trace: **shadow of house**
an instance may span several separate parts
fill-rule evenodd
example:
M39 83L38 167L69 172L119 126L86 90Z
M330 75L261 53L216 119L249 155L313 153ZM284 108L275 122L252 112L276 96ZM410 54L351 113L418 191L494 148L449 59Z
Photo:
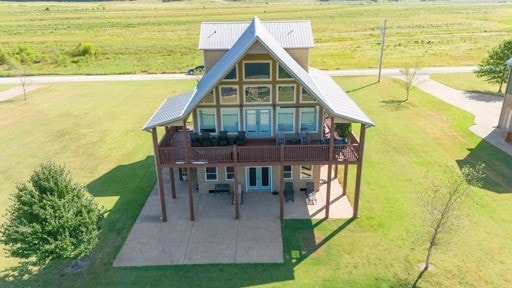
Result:
M485 164L484 172L486 176L482 184L482 188L499 194L512 193L512 157L483 139L473 148L468 148L469 152L465 158L456 161L460 169L466 165L472 166L473 167L479 163Z

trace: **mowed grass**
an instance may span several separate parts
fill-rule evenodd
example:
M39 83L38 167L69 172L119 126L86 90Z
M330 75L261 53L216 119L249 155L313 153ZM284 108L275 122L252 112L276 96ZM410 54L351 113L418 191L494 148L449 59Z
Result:
M265 21L307 19L311 21L316 45L311 54L311 65L321 69L378 68L381 39L380 28L387 18L387 29L384 59L384 67L397 68L413 65L427 66L474 65L485 55L487 50L508 37L512 31L512 4L457 4L429 3L350 5L332 1L328 2L293 0L276 3L257 1L176 1L165 3L154 1L99 2L89 3L26 2L20 3L0 2L0 45L4 50L11 51L19 44L28 45L39 57L38 63L26 66L23 72L30 74L107 74L183 72L203 62L201 52L197 49L201 21L250 21L255 15ZM76 47L80 43L90 43L101 51L94 60L74 63L65 57L66 53ZM3 64L0 75L16 75L17 71Z
M16 261L0 255L1 286L28 287L254 287L409 287L418 272L414 265L423 260L426 245L418 236L421 230L415 219L416 207L413 195L424 180L424 173L442 164L450 165L457 169L464 164L485 163L487 176L484 186L471 196L462 229L444 246L434 252L433 261L437 271L426 273L423 287L505 287L512 282L512 249L509 244L512 233L512 216L509 211L512 204L512 158L468 131L474 117L415 89L407 103L398 104L404 94L396 79L384 78L380 84L374 84L375 77L336 78L373 120L377 126L368 130L361 199L361 217L356 220L329 220L325 221L291 220L283 221L284 264L198 265L116 268L112 265L155 181L150 134L140 131L141 127L166 96L179 93L193 87L192 81L178 81L54 84L30 94L30 100L0 103L0 210L4 211L9 202L7 196L16 181L24 180L41 161L52 160L68 165L76 180L85 184L100 203L110 211L102 226L100 243L91 255L91 265L87 271L71 274L64 272L69 261L55 261L30 276L17 276Z
M503 96L503 93L498 93L499 89L499 85L495 84L491 84L487 82L481 78L477 78L474 73L442 73L438 74L433 74L429 76L433 80L441 83L458 90L474 92ZM506 83L504 83L502 88L502 92L504 92L506 87Z

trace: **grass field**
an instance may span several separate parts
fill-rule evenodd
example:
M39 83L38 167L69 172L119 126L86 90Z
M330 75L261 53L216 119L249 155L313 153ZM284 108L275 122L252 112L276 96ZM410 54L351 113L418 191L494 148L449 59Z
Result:
M1 65L0 75L33 74L99 74L185 72L190 68L202 63L202 53L197 50L200 21L248 21L255 16L265 20L311 19L316 46L312 51L312 66L322 69L378 68L381 38L380 29L385 18L388 22L384 67L398 68L410 65L426 66L474 65L484 56L489 48L507 38L512 33L512 3L490 4L454 4L430 3L351 5L337 3L333 1L281 1L277 4L265 4L273 1L181 1L166 3L152 0L144 1L72 3L44 2L0 2L0 64L2 51L17 55L32 64L16 69L6 64ZM100 52L94 57L71 57L70 54L79 43L89 43ZM18 45L25 45L29 48L16 53Z
M477 78L474 73L455 73L450 74L446 73L447 74L432 74L430 77L431 79L444 84L458 90L475 92L496 95L503 96L503 93L498 93L499 85L494 84L490 84L480 78ZM506 83L504 83L502 88L502 92L505 92Z
M17 261L0 256L0 287L235 287L257 286L276 287L409 287L418 272L414 265L423 260L425 244L419 241L420 230L415 219L414 191L422 182L425 171L446 163L456 169L465 164L485 163L487 176L484 186L471 196L462 228L450 242L434 253L433 262L437 271L425 274L423 287L505 287L511 283L512 249L509 244L512 233L512 178L512 158L468 131L474 117L415 89L408 102L398 105L402 91L396 79L384 78L380 84L373 83L375 77L337 78L378 126L368 129L361 201L361 217L355 221L339 220L318 221L300 220L283 221L284 264L201 265L113 268L112 264L155 181L150 134L141 131L142 126L164 97L193 87L194 81L147 81L108 83L51 84L30 94L30 99L0 103L0 211L4 211L9 202L6 194L14 189L14 183L25 179L41 161L50 159L67 165L76 180L85 184L100 203L110 211L102 226L100 243L91 256L91 265L88 270L71 275L64 271L68 261L55 261L30 276L16 275L22 267L15 269Z

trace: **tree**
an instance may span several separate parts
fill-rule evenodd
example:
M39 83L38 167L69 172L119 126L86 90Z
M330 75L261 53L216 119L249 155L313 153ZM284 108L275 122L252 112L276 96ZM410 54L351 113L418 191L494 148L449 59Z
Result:
M418 76L421 69L417 68L406 67L404 68L399 70L399 71L403 78L404 82L402 82L402 86L404 89L406 93L406 98L402 101L404 102L408 101L410 93L414 87L415 86L419 84L419 81Z
M51 162L41 164L33 173L28 181L16 185L16 191L12 196L12 204L7 210L7 220L0 228L0 241L5 245L10 256L27 260L28 263L37 265L43 264L52 259L78 259L88 255L98 242L99 223L103 217L103 212L89 195L84 186L73 183L69 172L62 166L57 165Z
M479 62L475 71L477 77L482 78L486 81L492 84L499 84L499 88L498 92L502 94L502 86L507 80L508 73L508 69L506 61L512 58L512 39L509 39L502 42L497 46L488 51L487 56Z
M422 276L430 268L430 260L435 247L439 245L447 236L457 228L463 209L467 195L473 190L473 187L479 187L484 176L483 172L484 164L479 164L473 168L466 166L462 167L461 173L454 172L453 168L447 166L442 168L438 177L433 176L428 177L426 186L419 191L419 205L420 217L423 227L427 228L426 239L428 243L428 247L423 270L419 273L412 287L416 287Z

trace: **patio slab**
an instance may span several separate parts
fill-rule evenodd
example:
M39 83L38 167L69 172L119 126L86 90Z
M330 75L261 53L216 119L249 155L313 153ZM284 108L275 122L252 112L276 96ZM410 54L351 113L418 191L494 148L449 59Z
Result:
M169 193L169 173L163 173L166 192L166 203L168 222L161 222L159 192L156 184L148 198L122 248L114 262L114 267L131 266L172 265L226 263L283 263L283 253L281 223L279 216L279 197L270 193L244 193L244 204L240 205L240 220L234 219L235 209L228 194L214 194L193 192L194 206L196 220L190 222L187 181L176 181L177 199L171 199ZM322 184L317 195L317 205L306 205L306 199L299 191L295 191L296 195L294 202L285 202L284 209L286 219L300 219L323 218L325 213L325 196L326 184ZM341 196L342 190L338 180L332 180L330 218L351 218L352 210L346 196ZM326 179L327 169L322 168L322 178Z

